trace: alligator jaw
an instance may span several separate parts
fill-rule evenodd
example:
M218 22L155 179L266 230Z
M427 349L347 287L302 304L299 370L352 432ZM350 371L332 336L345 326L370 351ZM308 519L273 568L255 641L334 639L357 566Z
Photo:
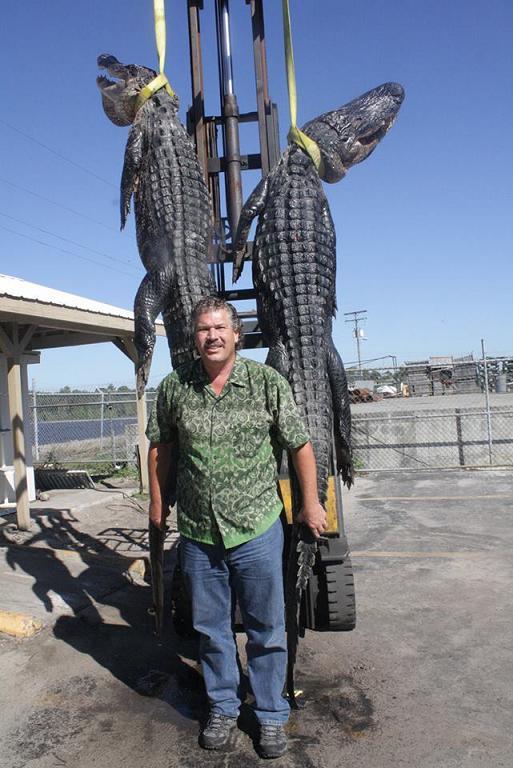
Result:
M104 111L109 119L118 126L127 126L131 124L135 116L135 98L140 89L144 84L144 80L150 80L154 75L153 71L136 65L124 65L113 56L109 54L103 54L97 57L97 64L99 68L106 70L109 76L101 75L97 77L96 82L101 94Z
M366 159L393 125L398 111L404 98L403 88L398 83L385 83L355 99L340 108L324 114L303 126L303 131L317 142L324 161L325 171L323 179L330 183L339 181L352 166Z
M119 62L114 56L106 54L98 55L97 63L98 67L107 71L110 77L116 78L113 81L104 75L98 76L96 80L98 86L102 94L113 100L120 97L123 90L126 86L129 78L129 74L128 69Z
M117 81L110 80L110 79L103 75L101 75L96 78L96 82L103 96L104 96L112 100L114 100L120 96L124 88L124 83Z

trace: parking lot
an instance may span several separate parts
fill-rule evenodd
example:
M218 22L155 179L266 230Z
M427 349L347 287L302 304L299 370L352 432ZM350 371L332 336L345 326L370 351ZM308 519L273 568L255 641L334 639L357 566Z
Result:
M352 633L308 633L301 646L296 683L305 691L306 708L293 714L289 725L290 751L275 764L292 768L390 768L400 766L443 768L511 765L513 694L513 589L513 476L511 471L464 471L383 473L358 477L356 488L345 496L346 520L356 581L357 627ZM52 589L57 596L48 611L45 628L36 636L22 640L2 636L0 642L1 768L47 768L54 766L131 768L142 765L166 768L231 768L261 765L251 742L252 721L246 708L230 751L224 754L206 753L197 746L198 722L206 708L193 645L176 639L169 626L162 644L151 635L150 589L140 580L120 582L113 568L112 588L106 586L108 563L89 562L86 580L69 565L67 582L59 566ZM11 571L26 582L35 604L42 599L36 568L27 566L29 555L10 560L4 546L3 594ZM80 577L84 604L65 597ZM125 528L141 529L142 517L123 518ZM101 573L102 588L94 592L95 570Z

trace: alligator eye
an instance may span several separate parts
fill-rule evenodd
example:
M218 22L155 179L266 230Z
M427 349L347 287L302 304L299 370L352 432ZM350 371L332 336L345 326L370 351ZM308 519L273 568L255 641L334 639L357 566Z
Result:
M102 68L108 68L115 65L118 65L119 63L117 59L113 55L103 54L97 57L97 65Z

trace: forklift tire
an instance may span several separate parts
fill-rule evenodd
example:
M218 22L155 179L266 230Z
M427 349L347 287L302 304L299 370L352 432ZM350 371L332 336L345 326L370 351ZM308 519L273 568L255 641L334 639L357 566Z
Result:
M346 558L343 562L327 564L317 562L311 581L310 594L314 610L314 625L310 628L322 631L352 631L356 624L356 612L354 579L350 556Z

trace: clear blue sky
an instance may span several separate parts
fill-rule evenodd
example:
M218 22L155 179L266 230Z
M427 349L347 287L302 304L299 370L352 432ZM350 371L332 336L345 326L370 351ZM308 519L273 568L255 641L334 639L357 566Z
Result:
M482 336L491 354L513 354L512 164L513 132L513 7L510 0L447 0L350 3L343 0L291 0L300 124L386 80L400 81L407 94L395 126L368 160L351 170L343 181L327 189L338 238L338 316L334 325L334 339L346 363L355 359L355 343L342 312L368 309L363 357L394 354L401 360L444 354L478 353ZM151 0L93 0L77 2L29 0L5 6L2 22L0 56L3 79L0 125L0 204L1 272L130 309L143 272L136 249L133 219L123 233L119 233L118 192L127 129L116 128L104 116L95 82L97 54L112 53L125 62L156 66ZM48 387L133 383L131 365L111 344L43 352L41 364L30 369L39 386ZM167 0L168 47L166 73L182 101L182 117L190 101L185 0ZM242 111L255 108L249 12L244 0L231 0L236 90ZM280 1L264 0L271 94L279 106L282 143L289 124L283 61ZM208 113L218 111L212 0L207 0L202 14ZM170 367L164 342L156 351L150 383L156 383ZM243 151L256 152L254 131L243 131ZM245 177L247 196L256 182L255 174ZM89 174L57 156L56 152L90 170Z

